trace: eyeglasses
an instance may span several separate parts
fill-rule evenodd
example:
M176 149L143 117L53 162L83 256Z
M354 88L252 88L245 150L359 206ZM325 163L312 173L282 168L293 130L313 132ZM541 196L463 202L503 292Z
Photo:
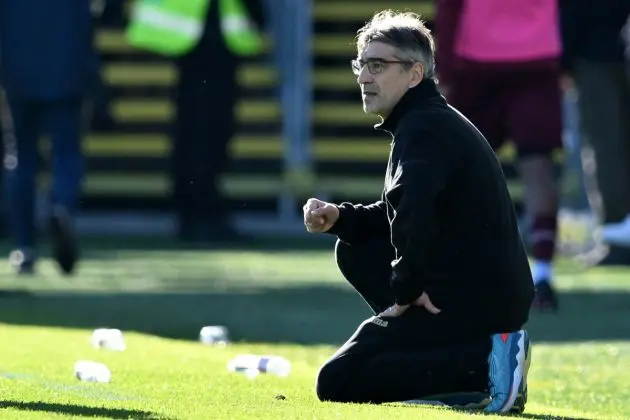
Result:
M387 64L413 64L413 62L409 61L386 60L382 59L370 59L366 61L356 59L351 61L352 70L355 75L359 75L363 67L367 65L369 73L373 75L381 73L385 68Z

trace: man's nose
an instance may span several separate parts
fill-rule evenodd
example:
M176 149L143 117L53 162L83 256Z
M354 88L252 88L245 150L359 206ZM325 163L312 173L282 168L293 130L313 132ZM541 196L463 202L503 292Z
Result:
M357 82L361 85L365 84L372 83L374 79L370 72L368 70L368 66L364 65L361 69L357 77Z

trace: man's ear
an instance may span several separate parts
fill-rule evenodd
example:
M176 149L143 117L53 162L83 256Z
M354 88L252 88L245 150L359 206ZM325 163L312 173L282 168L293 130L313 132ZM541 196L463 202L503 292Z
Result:
M411 88L415 87L423 80L424 76L424 68L423 64L419 63L414 63L411 70L411 80L409 84L409 88Z

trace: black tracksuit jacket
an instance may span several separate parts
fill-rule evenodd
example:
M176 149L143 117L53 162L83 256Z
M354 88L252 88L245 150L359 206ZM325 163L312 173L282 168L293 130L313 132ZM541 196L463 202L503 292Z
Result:
M490 332L500 332L520 329L527 320L534 293L533 283L524 245L519 232L515 210L500 163L482 134L441 96L434 81L427 79L406 93L386 119L374 128L390 134L393 138L381 201L368 205L345 203L339 204L340 218L329 232L350 244L379 238L391 241L395 251L390 282L397 304L409 304L426 291L434 304L445 313L477 322Z

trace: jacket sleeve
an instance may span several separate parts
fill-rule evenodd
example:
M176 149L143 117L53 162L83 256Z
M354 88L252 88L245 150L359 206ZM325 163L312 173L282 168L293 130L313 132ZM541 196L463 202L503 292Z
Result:
M437 0L436 7L435 24L436 46L436 68L438 75L440 81L447 85L452 79L452 74L456 66L455 41L456 41L459 25L460 15L462 8L462 0Z
M436 196L445 189L449 178L454 171L456 157L449 151L442 134L433 133L417 122L398 133L398 138L409 136L410 140L402 140L412 145L407 156L398 165L394 186L387 193L388 199L397 203L391 225L392 243L396 251L396 258L392 263L391 286L394 292L395 302L400 305L410 304L424 292L423 283L427 252L436 233Z
M386 203L382 200L368 205L356 204L345 202L337 206L340 212L339 218L335 224L327 233L338 235L339 239L350 244L371 238L380 237L389 238L390 232L390 227L387 215Z

